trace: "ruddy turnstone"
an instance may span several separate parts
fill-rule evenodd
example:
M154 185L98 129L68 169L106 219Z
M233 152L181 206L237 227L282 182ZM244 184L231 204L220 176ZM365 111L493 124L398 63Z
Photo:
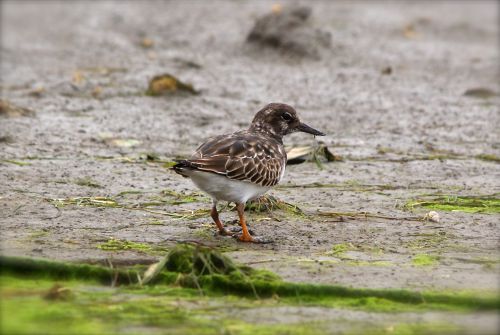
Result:
M294 108L288 105L280 103L271 103L260 110L255 116L249 128L235 133L216 136L202 144L188 160L180 160L173 168L175 172L191 179L196 186L212 197L212 203L211 216L218 228L220 235L234 235L225 229L219 218L216 206L218 201L222 200L236 203L242 234L238 236L240 241L249 242L265 242L261 239L251 236L246 225L244 213L245 203L262 195L280 182L284 175L287 157L283 144L283 136L298 131L304 132L317 136L326 135L300 121Z

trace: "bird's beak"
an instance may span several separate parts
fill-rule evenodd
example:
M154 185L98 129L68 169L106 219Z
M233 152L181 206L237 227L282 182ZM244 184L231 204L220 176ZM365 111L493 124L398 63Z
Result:
M311 134L317 136L325 136L326 134L311 127L304 123L300 123L297 129L299 131Z

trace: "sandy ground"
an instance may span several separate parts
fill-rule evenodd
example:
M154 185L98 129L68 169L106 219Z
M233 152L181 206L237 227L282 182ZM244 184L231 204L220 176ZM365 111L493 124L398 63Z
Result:
M409 2L313 2L312 24L332 34L332 46L321 54L321 60L284 56L276 51L245 44L245 39L256 18L272 10L270 2L102 2L2 1L1 51L2 99L36 111L36 117L0 118L0 217L2 254L100 262L152 262L157 255L136 250L106 251L97 247L112 238L168 248L175 242L189 240L225 248L238 261L273 270L288 280L368 287L498 290L500 215L440 211L440 223L407 220L428 212L422 208L410 213L401 207L408 201L429 194L466 195L490 195L500 192L500 164L475 158L481 154L500 155L498 95L487 99L462 95L467 89L483 87L498 93L498 3L474 1L413 3ZM156 163L136 162L141 155L153 152L166 160L189 155L206 137L247 127L255 112L270 101L293 104L304 121L328 134L323 140L334 153L343 156L345 161L326 163L322 171L312 163L289 166L282 185L269 193L302 209L307 217L290 216L286 213L248 214L254 233L275 239L267 245L243 244L229 238L214 236L210 218L182 219L140 210L69 205L56 209L49 199L104 196L130 205L168 198L161 191L195 192L193 184ZM198 95L144 96L149 78L162 73L171 73L202 92ZM208 197L197 202L177 205L166 201L152 210L180 213L210 207ZM367 212L392 218L326 217L317 212ZM288 146L315 144L313 137L295 133L285 140ZM422 253L439 259L433 266L416 266L411 260ZM331 254L332 247L341 244L349 246L344 254ZM237 217L234 211L224 211L221 218L229 223ZM102 187L94 188L77 181L86 176ZM313 183L334 184L329 187L294 187ZM155 43L148 49L140 44L146 36ZM127 190L141 193L116 195ZM29 163L22 166L5 160ZM389 66L392 74L381 73Z

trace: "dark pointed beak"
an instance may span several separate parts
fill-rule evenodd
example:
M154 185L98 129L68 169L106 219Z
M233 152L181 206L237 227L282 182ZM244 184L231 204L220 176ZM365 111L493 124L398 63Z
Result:
M298 132L299 131L311 134L317 136L325 136L326 134L311 127L306 124L302 123L301 122L297 128Z

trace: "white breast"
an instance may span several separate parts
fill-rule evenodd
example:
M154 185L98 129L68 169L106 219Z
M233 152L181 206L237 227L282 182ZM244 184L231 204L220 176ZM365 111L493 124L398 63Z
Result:
M244 203L249 200L256 198L268 191L271 187L265 187L249 182L230 179L224 176L208 172L198 171L190 171L189 176L196 186L217 200L221 200L240 203Z

